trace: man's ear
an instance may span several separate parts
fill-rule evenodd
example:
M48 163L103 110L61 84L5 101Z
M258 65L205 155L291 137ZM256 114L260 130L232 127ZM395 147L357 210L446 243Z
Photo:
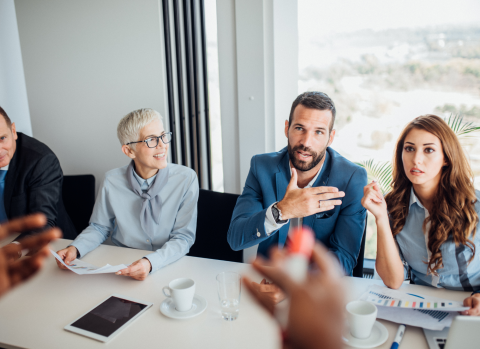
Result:
M133 159L137 156L135 156L135 152L129 147L131 146L126 145L122 145L122 149L123 153L129 157L129 158Z
M13 135L13 139L16 140L18 139L18 136L16 131L16 127L14 122L12 122L11 126L11 130Z
M327 145L327 147L331 145L333 142L335 135L336 131L335 133L335 129L334 129L330 132L329 141Z
M288 139L288 134L289 124L288 120L285 120L285 135Z

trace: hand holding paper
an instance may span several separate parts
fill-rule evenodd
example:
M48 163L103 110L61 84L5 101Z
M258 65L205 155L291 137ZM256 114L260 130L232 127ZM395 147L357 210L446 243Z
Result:
M50 250L50 251L55 257L58 261L68 269L80 275L89 274L113 273L128 267L123 264L115 266L112 266L108 264L102 267L98 267L82 261L78 259L76 259L70 263L70 265L65 264L61 257L54 251Z
M70 265L70 263L74 261L77 258L78 252L77 248L73 246L69 246L65 248L58 251L57 252L58 256L62 259L64 263L62 263L58 260L55 262L57 262L57 266L61 269L67 270L68 269L65 265L65 264Z

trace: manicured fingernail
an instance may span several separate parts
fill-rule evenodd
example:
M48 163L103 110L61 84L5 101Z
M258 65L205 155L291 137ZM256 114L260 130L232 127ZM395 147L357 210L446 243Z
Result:
M115 275L121 275L121 272L119 271L115 273L117 274Z

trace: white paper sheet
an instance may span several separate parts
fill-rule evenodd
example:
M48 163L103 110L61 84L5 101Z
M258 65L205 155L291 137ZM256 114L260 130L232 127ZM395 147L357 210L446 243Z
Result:
M372 285L368 289L366 293L364 293L360 299L373 303L378 306L393 308L414 309L431 310L454 311L459 311L468 310L470 307L464 307L462 302L452 301L434 297L430 297L419 295L415 295L396 290L390 289L389 288L376 285Z
M98 267L85 262L78 259L73 260L70 265L65 264L62 259L57 253L50 249L50 251L54 257L58 260L65 266L70 270L80 275L90 274L113 273L115 273L120 270L128 267L123 264L115 266L112 266L108 264L102 267Z
M433 330L443 330L444 327L450 327L454 317L458 315L457 311L465 310L469 307L463 307L463 303L432 297L425 297L421 295L414 295L380 286L376 285L372 285L368 289L359 299L368 301L377 305L378 311L377 318L383 319L394 322ZM424 303L420 307L420 303Z
M386 320L397 323L439 331L443 330L446 327L450 327L453 320L458 314L457 312L450 312L430 310L407 309L403 308L397 309L385 307L377 307L378 309L377 318Z

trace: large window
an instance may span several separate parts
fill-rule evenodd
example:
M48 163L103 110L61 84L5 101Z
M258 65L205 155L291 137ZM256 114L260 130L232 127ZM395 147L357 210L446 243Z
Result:
M337 107L336 136L332 147L351 161L360 162L372 159L376 161L391 161L396 140L403 127L415 117L429 113L447 117L451 114L462 114L466 120L480 124L480 2L476 0L459 0L454 3L425 0L361 0L339 0L333 1L299 0L299 93L310 90L324 91L331 96ZM476 187L480 189L480 136L462 140L474 170ZM368 216L366 258L376 258L376 233L374 217Z

